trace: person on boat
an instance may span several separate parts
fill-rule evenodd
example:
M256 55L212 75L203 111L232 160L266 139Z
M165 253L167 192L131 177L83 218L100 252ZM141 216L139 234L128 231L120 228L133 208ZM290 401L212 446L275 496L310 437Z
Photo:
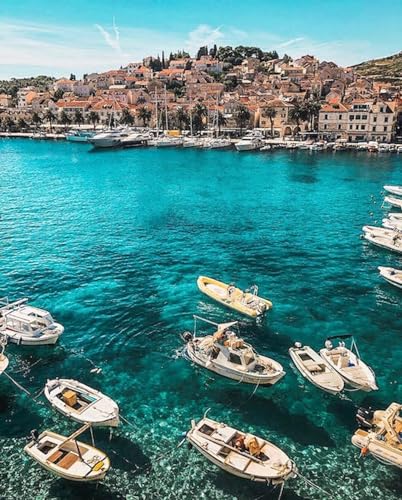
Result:
M227 289L228 300L229 298L230 300L235 290L235 286L234 284L230 284Z
M234 443L234 447L238 449L242 452L246 451L245 441L245 437L243 435L239 435L241 436L238 436Z

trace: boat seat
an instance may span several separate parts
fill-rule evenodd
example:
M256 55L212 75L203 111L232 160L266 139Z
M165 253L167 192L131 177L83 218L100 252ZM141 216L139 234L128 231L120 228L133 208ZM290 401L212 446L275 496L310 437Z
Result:
M69 469L78 459L79 461L79 457L78 455L71 452L70 452L61 460L60 461L57 465L65 469Z
M324 368L320 365L313 363L311 364L306 365L307 370L311 373L318 372L323 372L324 370Z
M52 463L54 463L58 460L64 455L63 451L59 450L58 450L52 454L47 460Z
M239 454L233 451L231 451L228 455L225 460L225 464L227 464L231 466L240 471L244 472L245 470L249 465L251 461L251 459L242 455Z

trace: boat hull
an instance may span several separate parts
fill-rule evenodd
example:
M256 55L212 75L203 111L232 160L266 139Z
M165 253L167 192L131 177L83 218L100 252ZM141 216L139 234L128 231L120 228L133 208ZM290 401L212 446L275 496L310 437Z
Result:
M380 271L380 275L390 284L400 289L402 289L402 270L400 271L396 269L387 267L379 266L378 269ZM399 279L395 279L393 275L397 274L401 276L401 278ZM393 273L395 274L390 274Z
M402 245L400 246L393 245L389 238L383 237L373 237L375 236L369 233L365 233L363 236L367 241L376 246L387 250L393 251L397 253L402 254Z
M393 450L386 446L383 442L372 437L366 431L359 430L353 435L351 440L353 445L360 449L364 449L376 459L386 465L392 465L402 470L402 451Z
M227 367L223 367L212 361L205 363L204 360L196 355L191 344L188 344L186 352L191 361L202 367L211 371L219 375L239 382L261 386L271 386L277 383L282 378L285 376L286 372L282 371L272 375L260 376L231 369Z
M8 329L2 330L1 332L8 340L8 342L13 343L18 345L29 346L54 345L58 340L64 331L64 327L58 324L57 325L57 332L46 334L36 337L21 334Z

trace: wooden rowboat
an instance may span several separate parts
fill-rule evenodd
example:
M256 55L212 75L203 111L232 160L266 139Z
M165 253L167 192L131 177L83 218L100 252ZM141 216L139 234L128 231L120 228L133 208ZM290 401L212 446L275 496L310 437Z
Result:
M204 416L199 422L192 421L192 426L187 435L188 441L202 454L213 463L227 472L242 478L248 479L252 481L274 484L282 484L287 480L296 476L297 470L294 464L284 452L273 444L259 437L239 431L223 423L217 422Z
M255 286L250 288L250 290L243 291L233 285L224 283L209 277L204 276L200 276L197 281L197 285L201 292L223 305L250 317L255 318L263 316L268 310L272 308L272 302L267 299L258 296L258 287Z

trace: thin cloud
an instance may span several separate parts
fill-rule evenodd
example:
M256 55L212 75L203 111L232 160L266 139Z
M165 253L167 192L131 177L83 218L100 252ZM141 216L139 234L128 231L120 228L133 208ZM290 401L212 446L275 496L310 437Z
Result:
M211 26L205 24L201 24L193 30L188 33L188 37L186 43L186 48L192 52L196 52L200 47L205 45L210 46L214 44L217 44L225 38L225 34L221 31L221 27L212 28Z
M302 41L304 41L304 37L299 37L297 38L291 39L287 41L283 42L279 45L278 44L278 48L285 48L292 45L296 44Z
M114 36L110 33L102 26L98 24L95 24L95 26L99 31L102 35L105 41L110 47L119 52L121 52L120 39L120 33L118 27L117 27L115 22L115 18L113 18L113 22L112 29L114 33Z

